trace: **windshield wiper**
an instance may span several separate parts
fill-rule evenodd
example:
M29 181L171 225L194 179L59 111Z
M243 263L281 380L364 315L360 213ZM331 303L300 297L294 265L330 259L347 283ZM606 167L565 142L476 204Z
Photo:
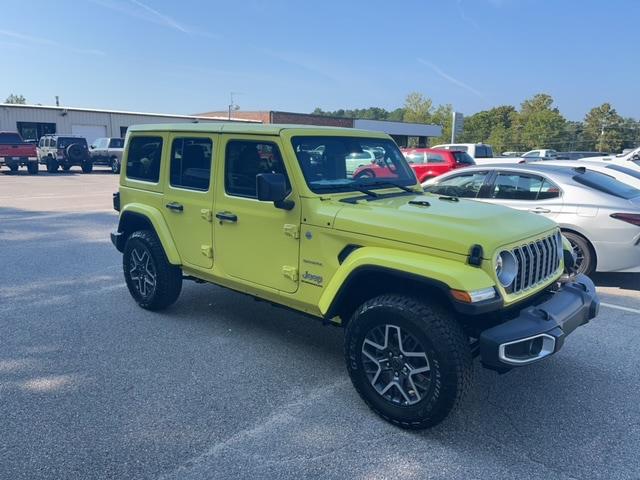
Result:
M393 182L387 181L378 181L374 182L368 183L365 185L370 186L384 186L395 187L405 191L406 192L419 194L419 192L417 192L411 188L406 186L401 185Z
M357 189L356 190L374 198L380 197L379 196L379 194L365 188L358 186L352 186L351 188Z

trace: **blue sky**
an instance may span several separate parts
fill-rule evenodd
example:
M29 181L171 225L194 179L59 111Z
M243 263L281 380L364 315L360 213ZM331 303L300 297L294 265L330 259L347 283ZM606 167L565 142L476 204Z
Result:
M243 110L283 110L307 112L318 106L326 110L374 106L391 109L402 105L407 92L420 91L438 103L449 103L466 114L501 104L517 104L538 91L550 93L567 119L581 119L590 108L608 100L624 116L640 117L639 83L640 0L505 0L303 1L273 0L200 1L190 0L3 0L0 15L1 100L11 92L25 95L30 103L53 104L57 94L64 105L170 113L193 113L227 108L230 92L240 92L235 99Z

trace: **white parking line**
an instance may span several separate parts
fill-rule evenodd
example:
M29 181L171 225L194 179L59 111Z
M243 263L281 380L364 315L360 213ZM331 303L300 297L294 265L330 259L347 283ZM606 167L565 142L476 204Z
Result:
M640 314L640 309L636 309L617 305L601 302L600 305L606 307L619 310L633 313Z

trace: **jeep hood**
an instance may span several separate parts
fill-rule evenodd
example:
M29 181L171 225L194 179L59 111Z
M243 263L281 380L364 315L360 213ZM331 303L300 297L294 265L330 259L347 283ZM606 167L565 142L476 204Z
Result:
M462 199L458 201L441 199L438 195L425 194L413 196L403 195L354 203L339 202L343 207L337 212L334 222L335 229L427 247L467 256L472 245L477 244L481 245L487 258L499 247L544 233L554 228L556 224L547 218L505 207L471 200ZM429 206L423 206L410 203L411 201L420 202L428 202Z

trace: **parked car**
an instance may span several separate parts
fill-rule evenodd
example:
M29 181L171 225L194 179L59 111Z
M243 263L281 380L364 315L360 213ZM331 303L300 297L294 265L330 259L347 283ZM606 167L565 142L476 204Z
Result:
M521 156L523 152L513 151L504 151L506 152L502 152L501 156L504 157L519 157Z
M460 151L465 152L473 158L476 164L499 163L516 163L521 159L514 157L494 157L493 151L490 145L479 143L475 144L469 143L459 143L457 144L443 144L430 147L434 149L440 149Z
M602 152L578 151L569 151L567 152L558 152L556 158L558 160L578 160L584 158L598 157L600 156L607 155Z
M124 139L120 138L108 137L106 138L98 138L89 146L89 151L92 162L95 165L107 165L111 167L112 172L116 174L120 172L122 155L124 148Z
M376 157L373 152L365 149L360 150L362 151L349 153L346 157L346 171L348 175L353 175L355 171L364 166L372 166L376 162Z
M452 172L425 183L425 189L429 192L493 203L539 214L557 222L565 236L570 242L577 256L578 271L587 274L594 271L611 272L640 272L640 190L619 181L611 176L582 167L572 168L539 162L528 164L481 166L471 167L459 172Z
M7 166L11 172L17 172L20 166L27 166L29 174L38 174L37 150L35 145L24 141L18 132L0 132L0 167Z
M552 149L538 149L534 150L531 150L525 153L520 156L521 161L518 163L525 163L542 160L553 160L557 158L558 152Z
M89 153L86 139L80 136L66 135L45 135L39 140L38 152L39 163L46 165L48 173L55 173L60 166L64 171L68 171L72 166L81 166L83 173L91 173L93 166Z
M345 328L345 362L354 387L372 410L399 427L414 429L431 427L446 418L469 389L475 354L484 366L502 371L534 363L558 352L571 332L597 315L599 302L593 282L583 275L573 276L574 259L556 224L546 218L493 205L425 194L393 139L384 133L304 126L210 124L133 125L128 133L119 191L114 196L114 207L119 213L119 224L111 239L123 256L123 275L132 298L145 310L162 310L178 300L184 278L217 284ZM366 150L384 152L384 159L396 176L386 179L353 179L346 171L349 152ZM271 148L272 162L266 162L259 156L265 144ZM515 261L527 249L528 263ZM565 265L570 276L559 286Z
M590 161L587 159L582 161L560 160L545 162L545 165L555 165L563 167L578 168L585 168L611 176L618 180L640 190L640 170L613 163L609 163L602 161Z
M589 160L596 160L608 162L617 164L629 167L629 168L640 169L640 147L637 148L626 153L615 155L608 155L597 157L590 157Z
M447 172L451 170L468 166L475 165L474 160L465 152L461 152L457 151L419 148L420 149L401 149L401 150L407 161L416 174L418 181L422 182ZM354 174L354 178L368 177L371 178L387 178L394 177L395 173L383 162L378 162L358 168Z

